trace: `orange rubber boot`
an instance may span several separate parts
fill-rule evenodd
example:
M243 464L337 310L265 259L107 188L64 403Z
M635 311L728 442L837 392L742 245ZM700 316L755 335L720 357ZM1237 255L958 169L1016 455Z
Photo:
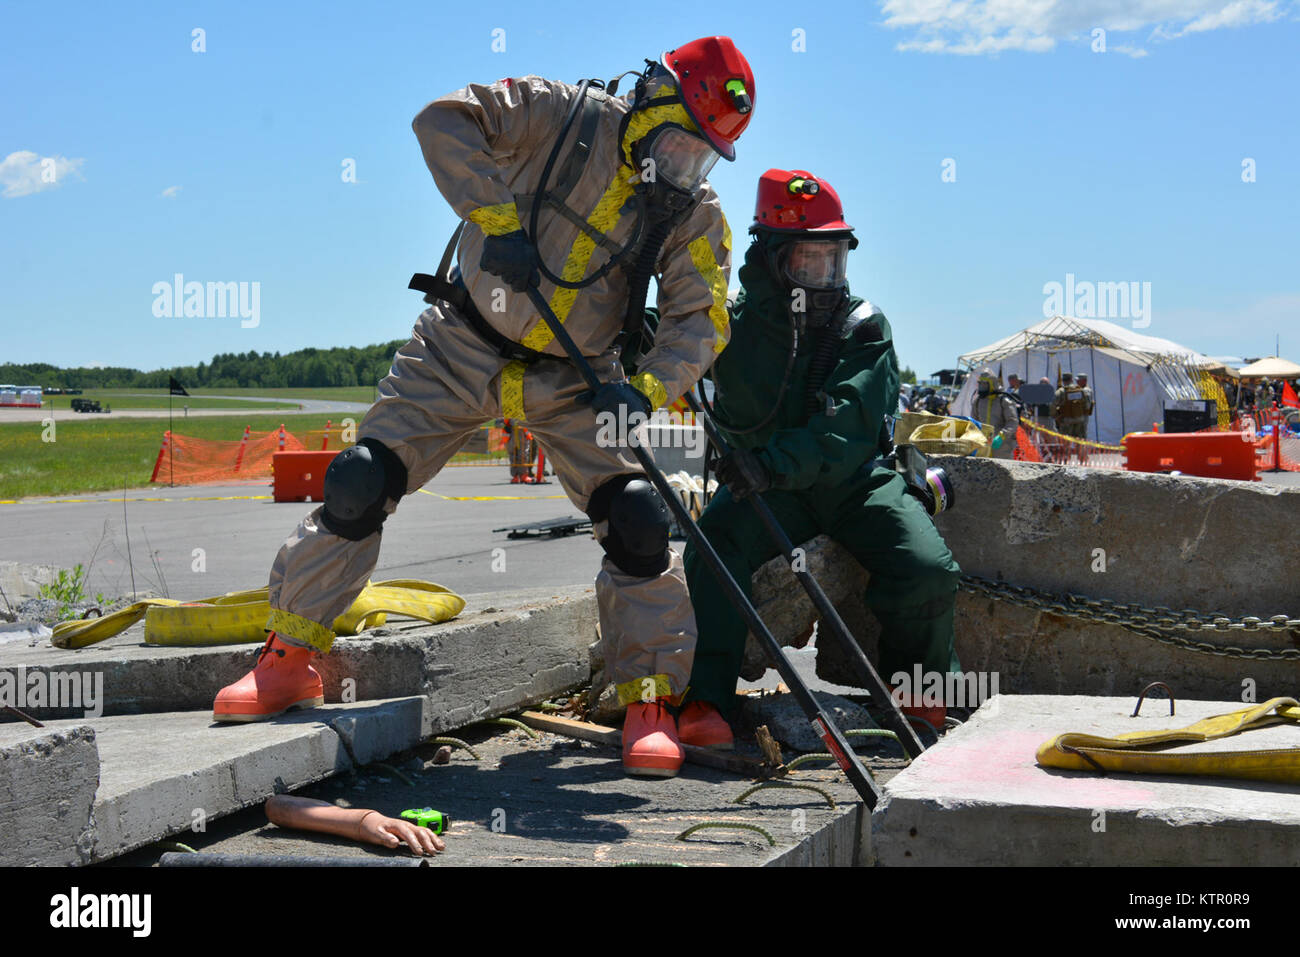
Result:
M293 708L313 708L324 704L322 681L318 673L310 664L313 653L311 649L285 644L271 631L253 669L238 681L222 689L214 700L213 717L217 722L252 722L269 719Z
M686 705L680 713L677 722L680 742L684 744L717 750L734 750L734 738L732 730L716 706L711 703L700 701L695 701Z
M913 705L905 698L900 704L900 709L905 716L919 718L929 723L938 734L942 735L945 725L946 709L944 705L931 706L921 705Z
M658 777L674 777L683 763L685 755L681 747L674 718L669 712L663 698L648 703L636 702L628 705L623 730L623 762L626 772L632 775Z

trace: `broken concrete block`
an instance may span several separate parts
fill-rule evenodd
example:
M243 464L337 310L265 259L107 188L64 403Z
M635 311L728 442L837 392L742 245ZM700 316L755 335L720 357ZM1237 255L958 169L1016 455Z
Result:
M819 617L810 599L783 556L778 556L761 567L752 577L753 602L761 617L780 645L801 648L806 645L811 636L810 629ZM860 597L866 586L868 575L844 548L824 534L800 545L808 568L837 609ZM771 665L765 650L754 635L748 634L741 675L745 680L756 681Z
M0 725L0 830L0 866L64 866L88 863L91 856L92 835L91 810L100 778L100 763L95 731L87 725L39 729L25 723Z
M1177 716L1170 716L1166 700L1148 701L1139 717L1132 718L1134 697L1000 695L989 700L968 720L887 782L873 816L871 839L875 863L886 865L1056 866L1101 865L1179 866L1224 865L1247 867L1294 865L1300 858L1300 786L1222 778L1079 772L1040 768L1035 761L1037 748L1060 733L1079 732L1111 736L1128 731L1182 728L1206 717L1240 710L1242 702L1177 700ZM1280 725L1174 750L1199 752L1300 747L1300 726Z
M591 585L467 596L467 610L457 619L436 625L395 621L377 633L337 639L331 652L313 662L323 679L327 702L379 700L420 694L431 702L426 714L435 724L426 731L445 730L524 707L589 681L588 647L595 633L596 603ZM113 715L210 709L216 691L245 675L255 661L258 646L169 647L141 644L143 624L98 644L74 651L19 642L0 644L0 670L55 676L91 675L104 689L103 714ZM79 709L47 709L33 715L41 720L78 717Z
M799 753L820 752L827 750L825 744L813 729L807 717L791 693L747 696L741 709L746 721L754 726L766 725L774 738L784 746ZM841 731L853 729L873 729L878 727L865 708L843 697L815 690L814 697Z
M1031 587L1056 595L1067 593L1241 617L1300 616L1300 605L1287 566L1291 554L1286 536L1300 521L1300 490L1250 483L946 456L941 459L957 491L957 505L935 521L964 573ZM1239 695L1244 676L1254 681L1258 697L1294 693L1294 661L1212 655L1161 643L1114 624L1081 620L962 590L957 596L956 649L964 670L997 675L1002 692L1070 694L1136 694L1149 680L1167 680L1181 696L1228 699ZM880 628L855 587L830 596L873 662ZM856 687L862 686L856 667L835 641L818 639L817 675L826 681ZM1265 631L1220 633L1204 631L1192 637L1219 645L1281 650L1294 647L1293 635ZM810 558L828 551L819 538L806 545ZM791 575L782 600L798 601ZM1242 527L1260 531L1248 539L1241 535ZM840 549L840 564L854 561Z

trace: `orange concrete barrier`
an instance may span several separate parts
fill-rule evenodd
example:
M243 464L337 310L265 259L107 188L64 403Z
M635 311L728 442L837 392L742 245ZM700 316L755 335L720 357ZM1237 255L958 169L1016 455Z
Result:
M320 502L323 497L323 483L326 470L333 459L339 453L335 451L285 451L274 453L272 457L272 471L273 499L277 502L302 501Z
M1125 468L1132 471L1151 472L1165 472L1178 471L1192 476L1257 481L1256 445L1246 432L1198 432L1193 433L1132 433L1123 438L1125 453Z

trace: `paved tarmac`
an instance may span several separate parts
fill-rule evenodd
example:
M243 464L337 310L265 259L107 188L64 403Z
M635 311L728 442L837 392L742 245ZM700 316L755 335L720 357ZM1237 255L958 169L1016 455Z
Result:
M127 491L124 508L122 492L28 499L0 507L0 554L7 560L71 567L79 563L90 567L88 591L131 595L133 567L135 587L185 601L264 585L276 552L314 503L273 503L269 484L238 486L160 487ZM448 467L425 488L405 498L385 526L380 561L372 579L419 578L434 581L463 593L591 583L603 553L588 532L566 538L512 539L491 530L512 524L580 515L554 480L544 485L511 485L505 466ZM493 571L494 548L503 550L495 567Z

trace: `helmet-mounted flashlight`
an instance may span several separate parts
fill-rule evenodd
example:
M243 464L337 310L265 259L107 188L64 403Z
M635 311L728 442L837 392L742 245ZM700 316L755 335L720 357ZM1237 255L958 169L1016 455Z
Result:
M727 81L724 87L732 98L738 113L747 115L752 109L752 100L746 89L743 81L739 79L732 79Z
M820 191L820 184L816 181L812 179L795 177L787 183L787 188L790 194L795 197L800 199L809 200Z

